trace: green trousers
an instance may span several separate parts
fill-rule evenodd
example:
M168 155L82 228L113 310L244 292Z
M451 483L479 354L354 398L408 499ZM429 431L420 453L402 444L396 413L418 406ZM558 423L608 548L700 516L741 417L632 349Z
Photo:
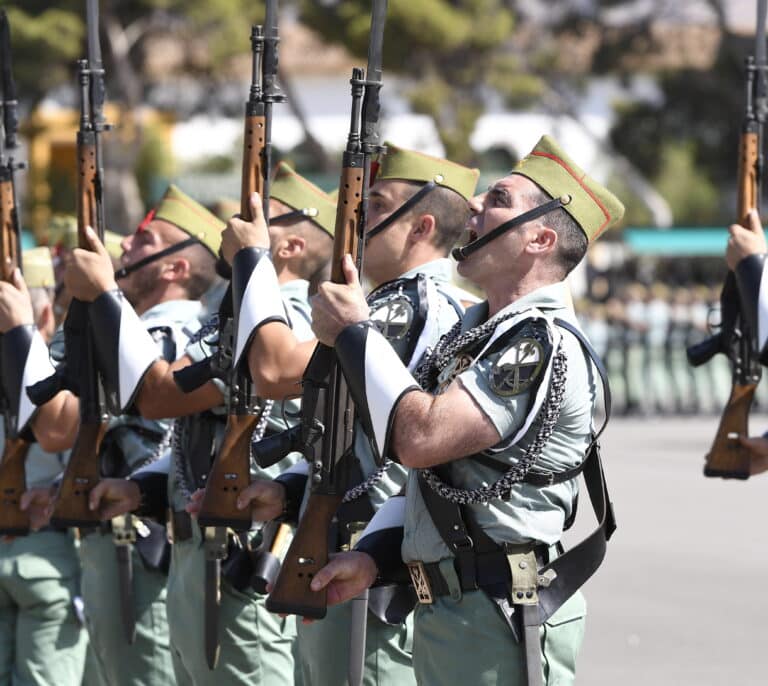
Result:
M0 541L0 686L79 686L82 678L88 636L77 619L73 603L79 588L79 565L73 539L67 533L39 532L7 541Z
M414 630L414 666L418 684L425 686L469 684L473 686L525 686L523 646L515 641L511 632L496 607L482 591L471 591L462 596L459 590L456 600L449 596L437 597L433 605L419 605L415 611ZM569 686L575 682L575 663L583 638L586 608L583 596L579 592L559 609L541 629L542 665L545 686Z
M299 624L297 628L299 663L304 686L348 686L349 641L351 630L351 608L349 603L328 608L326 618L311 624ZM408 616L406 623L398 626L386 625L368 612L365 658L364 686L408 686L416 683L412 662L413 614Z
M169 643L165 604L166 574L146 569L139 555L133 549L133 593L136 615L136 636L133 644L129 644L125 638L120 601L120 588L115 548L111 534L96 532L82 538L80 548L82 567L82 589L88 631L101 682L107 686L167 686L175 683Z
M294 668L295 622L293 617L283 619L265 610L264 598L253 592L241 592L233 588L226 580L222 580L219 625L220 654L216 670L210 670L205 658L204 580L205 558L198 526L193 526L194 535L192 539L174 544L168 586L168 600L167 605L174 667L179 686L214 686L243 684L265 686L294 686Z

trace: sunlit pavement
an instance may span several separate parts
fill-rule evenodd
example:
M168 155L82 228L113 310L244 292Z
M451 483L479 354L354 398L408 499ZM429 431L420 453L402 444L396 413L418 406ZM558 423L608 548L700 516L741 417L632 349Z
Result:
M603 456L619 528L610 542L605 563L585 588L589 606L586 639L577 670L577 683L586 686L642 685L741 686L768 684L768 472L744 482L705 478L701 467L717 426L716 417L689 418L613 419L605 434ZM591 523L586 492L582 493L579 533ZM758 434L768 430L768 415L752 417L751 433Z

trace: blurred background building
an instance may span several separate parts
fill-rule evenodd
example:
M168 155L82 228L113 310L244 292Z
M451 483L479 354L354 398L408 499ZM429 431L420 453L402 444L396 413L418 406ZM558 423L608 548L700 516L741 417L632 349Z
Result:
M715 410L729 381L725 368L695 377L669 348L704 336L724 273L725 227L734 220L737 144L744 103L743 60L754 51L755 2L742 0L484 0L390 2L385 48L385 86L382 93L384 137L400 144L481 167L481 186L506 172L545 132L553 134L585 168L589 169L624 200L628 209L624 225L591 248L588 262L571 279L576 301L612 363L617 386L629 388L620 402L628 412ZM243 111L250 78L250 26L263 18L263 2L249 0L114 0L101 3L102 43L107 72L108 118L116 127L105 138L106 195L108 227L120 233L130 232L171 180L212 207L239 194ZM22 131L30 169L21 175L22 220L30 242L47 242L51 216L74 211L74 151L78 112L74 61L84 54L84 3L79 0L25 0L7 5L21 105ZM365 64L369 2L362 0L284 0L280 4L280 75L288 102L275 107L273 142L277 159L288 159L325 189L335 188L348 122L350 68ZM643 397L631 397L635 374L664 377L702 400L685 404L660 382L644 384Z

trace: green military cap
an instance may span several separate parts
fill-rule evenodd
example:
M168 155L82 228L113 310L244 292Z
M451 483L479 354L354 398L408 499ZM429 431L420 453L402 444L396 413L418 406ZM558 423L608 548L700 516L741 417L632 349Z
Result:
M49 247L37 247L23 251L22 256L22 263L24 279L29 288L55 288L55 281L51 253Z
M104 233L104 244L110 256L115 259L120 259L123 254L122 243L124 236L112 231L106 230Z
M624 206L611 192L589 176L569 158L552 137L545 135L539 141L532 151L518 163L511 173L527 177L554 198L570 198L564 208L579 225L590 241L595 240L602 232L618 223L624 215Z
M434 182L439 185L452 189L468 200L474 195L479 175L479 169L471 169L444 159L434 157L418 152L401 148L388 142L386 142L386 153L379 158L375 180L381 180L392 179L427 183Z
M221 241L221 234L224 228L224 223L202 205L187 195L176 186L171 184L155 209L153 219L159 219L167 221L175 225L191 236L197 239L211 251L213 255L217 257Z
M336 216L336 202L323 191L297 173L286 162L280 162L277 166L271 188L271 196L295 210L302 211L315 223L329 234L334 236Z

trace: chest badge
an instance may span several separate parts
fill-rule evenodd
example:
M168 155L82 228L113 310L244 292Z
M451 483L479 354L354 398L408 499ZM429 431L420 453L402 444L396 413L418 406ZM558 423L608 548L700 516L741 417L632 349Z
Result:
M490 387L493 392L502 397L510 397L527 391L538 377L542 369L544 360L544 350L540 342L532 338L521 338L513 343L511 347L504 352L494 365L490 373Z
M370 318L383 336L389 340L400 340L406 337L411 328L414 318L414 309L409 299L403 295L397 295L374 308L371 313Z

